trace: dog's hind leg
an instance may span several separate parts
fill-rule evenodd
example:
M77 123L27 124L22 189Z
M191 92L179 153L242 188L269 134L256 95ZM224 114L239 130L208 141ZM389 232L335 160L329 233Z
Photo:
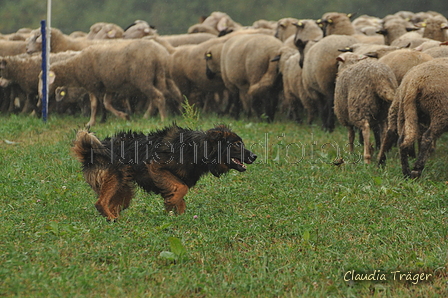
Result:
M166 211L170 211L174 210L179 214L185 213L186 205L184 198L189 189L187 185L181 180L170 172L170 171L162 169L157 163L152 163L147 165L150 178L154 184L159 190L164 200L165 207Z

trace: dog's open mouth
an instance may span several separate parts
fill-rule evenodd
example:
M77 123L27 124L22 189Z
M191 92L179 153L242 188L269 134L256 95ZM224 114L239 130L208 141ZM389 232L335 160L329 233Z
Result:
M241 172L246 171L246 165L242 164L244 163L242 162L237 158L231 158L231 166L235 169Z

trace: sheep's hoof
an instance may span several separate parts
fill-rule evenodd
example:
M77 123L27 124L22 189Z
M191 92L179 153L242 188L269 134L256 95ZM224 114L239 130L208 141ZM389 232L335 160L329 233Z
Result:
M421 175L421 171L419 171L413 170L412 172L411 170L410 178L412 179L416 179L420 177Z

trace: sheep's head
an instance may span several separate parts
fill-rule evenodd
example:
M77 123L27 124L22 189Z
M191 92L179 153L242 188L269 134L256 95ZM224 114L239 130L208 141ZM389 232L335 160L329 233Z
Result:
M56 102L59 102L63 100L67 94L67 87L63 86L61 87L57 87L55 92L56 98Z
M42 36L39 28L35 30L33 30L27 40L26 51L29 54L35 53L41 51L42 45Z

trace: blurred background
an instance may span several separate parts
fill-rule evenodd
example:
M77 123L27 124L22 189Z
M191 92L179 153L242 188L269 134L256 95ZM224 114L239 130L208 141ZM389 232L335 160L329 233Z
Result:
M190 26L198 22L200 16L207 16L214 11L221 11L226 13L235 21L245 26L250 25L255 21L260 19L275 20L286 17L292 17L301 19L308 18L316 19L321 17L323 13L333 11L347 13L354 13L358 16L365 14L381 18L401 10L416 12L434 10L448 17L448 0L378 0L374 1L358 0L337 0L333 1L323 0L284 0L280 1L266 0L228 0L224 1L208 0L108 0L77 0L75 1L52 1L52 26L60 29L68 34L74 31L81 31L88 32L91 25L97 22L108 22L117 24L125 28L137 19L144 20L157 28L159 34L170 34L185 33ZM46 13L47 1L23 0L0 0L0 33L11 33L25 27L34 29L39 27L41 19L46 19Z

